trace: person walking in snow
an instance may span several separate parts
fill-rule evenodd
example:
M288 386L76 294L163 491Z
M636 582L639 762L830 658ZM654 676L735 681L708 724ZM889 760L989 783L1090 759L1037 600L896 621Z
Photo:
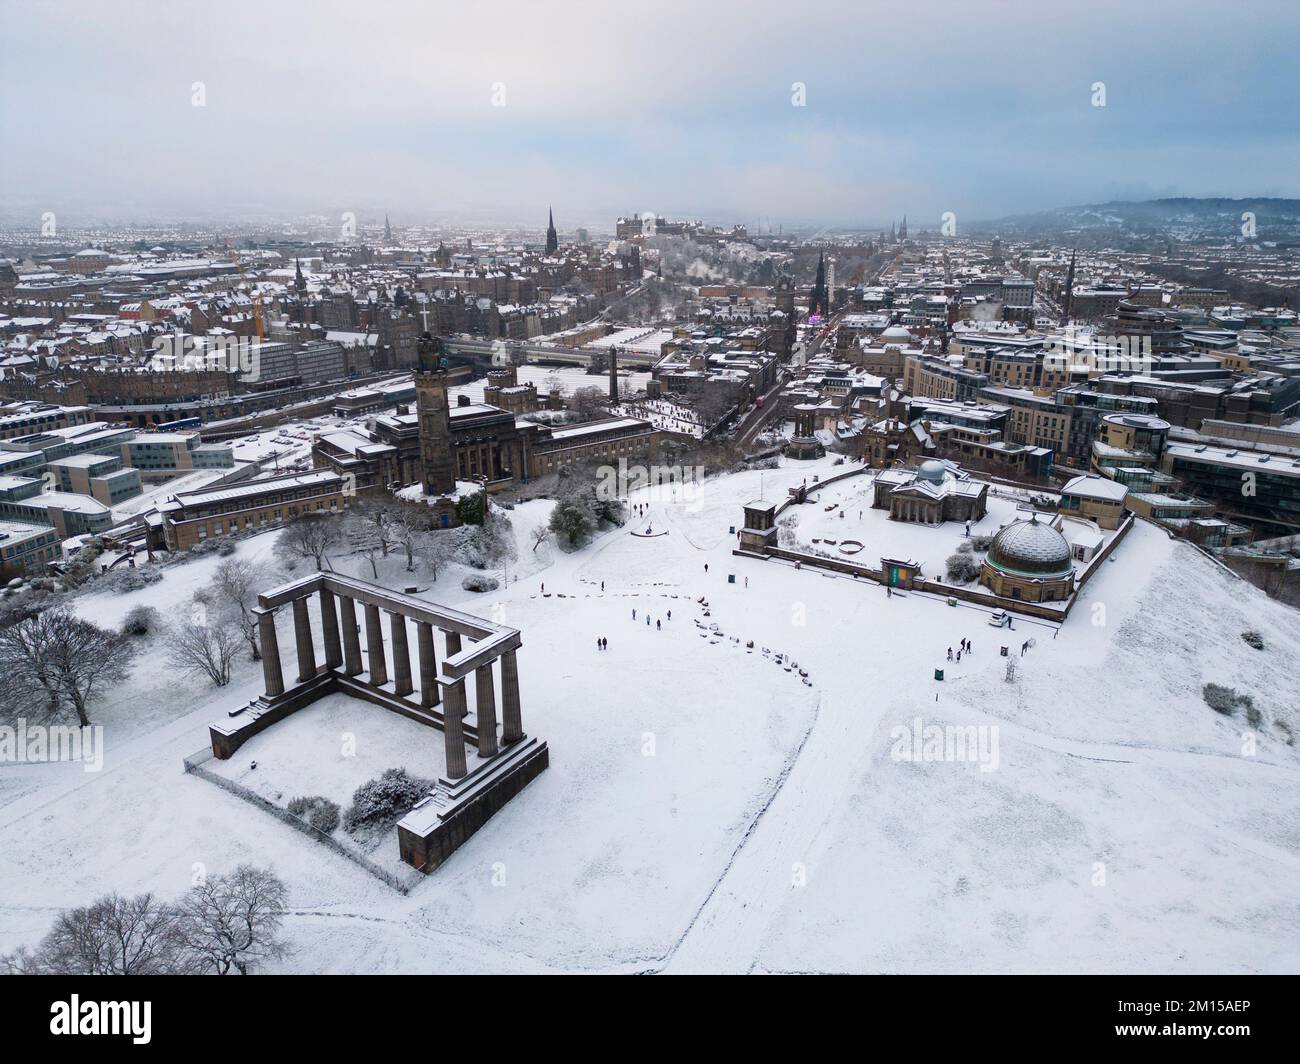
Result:
M962 655L962 651L959 649L956 655L956 663L960 663Z
M947 651L947 661L953 661L954 659L953 655L953 651L950 646Z
M747 576L746 575L744 582L745 589L746 587L747 589L749 585L749 581Z
M1025 654L1027 649L1028 643L1027 641L1022 643L1021 654L1022 658Z
M671 620L671 610L670 610L668 611L667 612L667 618L670 622Z
M635 622L636 618L636 610L634 607L632 610L632 618Z
M973 646L970 640L967 638L966 645L966 651L968 655L973 654Z
M651 620L649 616L647 614L646 621L646 625L649 626Z
M605 590L605 585L604 581L601 581L600 588L602 592Z
M656 629L657 630L661 630L661 622L657 619L655 623Z
M708 563L704 563L704 570L707 575L709 568Z
M540 590L543 594L545 591L545 585L542 581Z

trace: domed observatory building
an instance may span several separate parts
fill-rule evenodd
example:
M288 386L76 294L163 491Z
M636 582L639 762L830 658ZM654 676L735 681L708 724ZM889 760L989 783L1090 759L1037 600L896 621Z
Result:
M1074 589L1074 570L1069 543L1060 532L1034 514L1028 521L1019 520L1001 529L994 538L981 568L979 582L999 596L1029 602L1063 601L1069 598Z

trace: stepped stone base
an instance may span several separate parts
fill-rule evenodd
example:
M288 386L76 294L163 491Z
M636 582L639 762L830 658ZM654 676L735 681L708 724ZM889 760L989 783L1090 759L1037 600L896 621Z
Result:
M526 736L502 753L472 769L465 777L454 781L441 776L432 793L408 812L398 825L399 849L402 860L425 873L431 873L489 819L549 765L549 754L546 742Z

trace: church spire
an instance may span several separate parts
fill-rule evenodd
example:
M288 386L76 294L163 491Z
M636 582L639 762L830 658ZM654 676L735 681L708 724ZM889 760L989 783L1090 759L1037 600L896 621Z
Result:
M1063 324L1068 324L1071 319L1072 309L1072 300L1075 275L1077 248L1072 250L1071 257L1067 273L1063 311L1064 320Z
M809 306L809 316L820 314L825 314L829 312L826 280L825 261L824 250L819 254L819 260L816 272L814 285L810 293Z
M546 238L546 254L552 254L558 250L558 239L557 232L554 225L553 213L553 209L548 208L548 226Z

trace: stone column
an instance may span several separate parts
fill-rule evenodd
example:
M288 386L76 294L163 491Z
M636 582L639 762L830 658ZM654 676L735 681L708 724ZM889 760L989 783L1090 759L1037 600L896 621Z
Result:
M334 669L343 664L343 656L340 642L338 621L334 594L322 587L319 592L319 603L324 633L325 663L327 668Z
M394 671L395 694L402 696L412 693L413 688L407 634L406 617L399 613L393 611L390 615L390 626Z
M492 669L492 662L487 663L475 669L476 715L476 724L478 740L478 749L481 756L488 757L495 755L498 751L495 693Z
M292 601L297 657L299 667L298 682L306 682L316 675L316 664L314 654L313 639L308 609L308 602L305 596Z
M502 691L502 712L503 720L502 743L507 746L523 738L521 711L518 683L518 670L515 650L508 650L501 657Z
M344 672L350 676L357 676L363 669L354 598L340 595L339 599L344 655Z
M379 607L373 604L365 604L367 646L367 660L370 684L377 686L382 685L387 681L387 670L384 653L381 617Z
M254 611L258 617L260 651L262 656L266 697L277 697L285 692L273 611L258 607Z
M466 711L466 698L464 680L458 679L447 687L444 709L444 738L446 750L447 776L452 780L463 778L467 773L467 767L463 729L463 721Z
M421 621L417 623L417 640L419 660L421 691L421 704L427 708L439 704L440 698L437 681L437 668L432 623Z

